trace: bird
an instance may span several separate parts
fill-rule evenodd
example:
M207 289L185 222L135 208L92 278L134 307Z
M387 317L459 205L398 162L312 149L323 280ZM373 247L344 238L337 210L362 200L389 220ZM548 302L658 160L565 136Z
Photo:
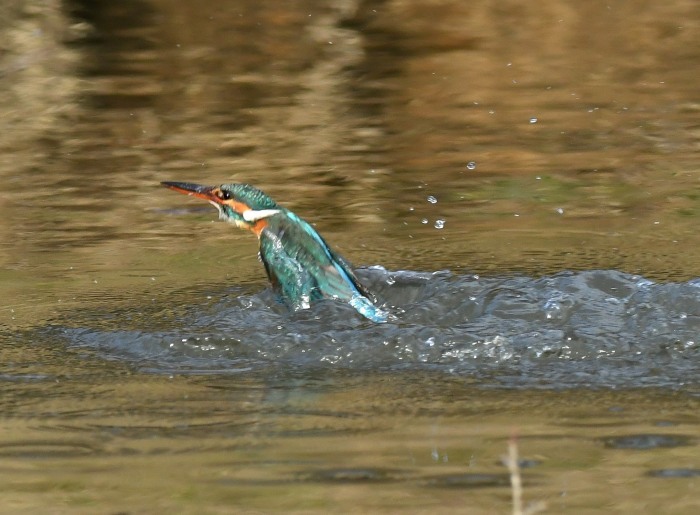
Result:
M325 298L346 302L364 317L376 323L386 323L389 318L388 312L376 305L376 299L360 282L348 261L334 251L311 225L293 212L277 204L271 197L252 185L240 183L209 186L185 182L163 181L162 185L172 190L208 201L217 209L220 219L252 232L259 238L259 255L271 284L285 303L295 311L309 308L313 302Z

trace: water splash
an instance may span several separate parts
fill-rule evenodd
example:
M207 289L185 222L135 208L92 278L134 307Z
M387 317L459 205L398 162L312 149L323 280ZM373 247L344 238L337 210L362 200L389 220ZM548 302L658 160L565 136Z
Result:
M268 291L253 295L227 296L205 307L193 306L191 316L166 332L146 327L110 330L55 328L70 345L92 348L110 356L132 361L154 372L244 372L266 366L313 367L317 366L356 369L428 367L450 373L485 377L510 387L623 386L654 386L678 388L699 382L700 374L698 335L700 331L700 297L698 281L662 284L615 271L566 272L542 278L457 276L450 273L391 272L378 267L358 272L394 315L390 322L381 326L365 320L343 303L323 301L306 310L290 314Z

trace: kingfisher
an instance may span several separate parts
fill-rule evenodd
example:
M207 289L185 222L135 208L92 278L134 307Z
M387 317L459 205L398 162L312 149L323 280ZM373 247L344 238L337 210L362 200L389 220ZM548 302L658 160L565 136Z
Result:
M310 224L289 210L279 205L264 192L248 184L225 184L218 186L207 186L184 182L161 182L163 186L175 191L208 201L217 208L220 219L252 232L259 238L259 255L271 283L286 304L295 310L308 309L312 302L324 298L335 299L349 304L364 317L376 323L385 323L388 319L388 313L377 306L372 295L359 281L348 261L334 251Z

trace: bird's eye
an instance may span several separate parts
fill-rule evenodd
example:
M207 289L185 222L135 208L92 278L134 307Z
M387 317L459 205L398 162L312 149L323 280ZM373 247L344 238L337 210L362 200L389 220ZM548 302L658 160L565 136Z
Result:
M229 200L231 197L231 193L227 191L223 190L219 189L216 194L222 200Z

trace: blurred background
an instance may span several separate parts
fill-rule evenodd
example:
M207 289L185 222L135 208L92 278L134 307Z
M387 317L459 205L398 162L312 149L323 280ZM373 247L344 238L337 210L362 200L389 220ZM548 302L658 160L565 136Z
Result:
M171 211L194 205L158 189L160 180L187 180L200 183L251 182L310 221L356 265L382 265L390 269L549 273L567 269L614 268L659 279L686 279L698 276L698 182L697 7L694 2L541 2L531 6L516 2L387 1L275 2L216 0L195 3L164 0L8 2L3 2L0 32L0 106L3 128L0 138L0 228L4 294L15 297L15 320L29 305L31 320L66 291L112 295L115 287L127 286L129 299L151 288L154 274L160 288L170 288L194 252L201 261L186 271L192 284L213 276L265 285L250 236L204 222L216 217L203 208L198 221Z
M0 302L5 425L0 442L6 477L0 498L9 512L85 512L226 509L368 512L508 512L508 481L497 464L513 425L528 436L535 463L545 463L532 493L558 512L607 509L688 514L697 509L697 441L680 437L697 433L697 278L700 274L700 101L698 82L700 11L695 0L619 1L296 0L285 2L262 0L4 0L0 5ZM356 266L408 272L415 284L394 290L393 300L416 301L404 321L414 326L374 329L322 312L290 319L276 307L258 258L255 238L218 221L213 208L167 191L158 184L165 180L203 183L249 182L304 218ZM655 433L665 427L646 460L604 452L630 444L602 437ZM483 327L471 326L459 303L482 296L501 302ZM564 291L582 281L583 309L552 298L551 284ZM541 322L570 307L577 317L562 316L556 333L542 338ZM610 369L596 360L596 346L615 340L605 356L622 356ZM551 370L538 357L566 355L571 367ZM655 486L671 465L684 482ZM574 333L583 339L574 360L564 349ZM497 380L474 371L507 363ZM536 393L572 384L584 390ZM186 470L169 484L163 471ZM461 476L472 465L487 476ZM356 372L332 367L344 358ZM518 318L529 301L535 311ZM494 392L493 381L513 390ZM527 333L527 344L509 338Z

